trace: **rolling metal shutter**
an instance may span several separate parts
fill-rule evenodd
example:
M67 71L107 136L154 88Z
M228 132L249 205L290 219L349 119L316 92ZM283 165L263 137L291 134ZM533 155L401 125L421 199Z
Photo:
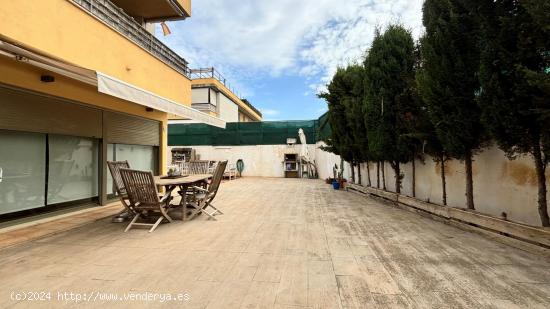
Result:
M160 146L160 122L114 112L109 112L105 111L104 114L105 138L108 143L127 144Z
M0 129L44 133L67 135L97 138L102 138L102 114L101 110L87 107L74 102L50 96L43 95L0 85Z

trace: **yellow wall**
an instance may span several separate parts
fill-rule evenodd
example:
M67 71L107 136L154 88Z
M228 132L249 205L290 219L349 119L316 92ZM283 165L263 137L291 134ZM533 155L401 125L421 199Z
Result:
M4 56L0 56L0 83L6 84L72 100L84 103L88 105L110 110L126 113L162 122L163 126L159 157L160 161L161 172L165 172L165 162L167 142L167 114L159 111L147 112L143 106L126 101L107 95L98 92L96 87L82 83L78 81L40 69L31 65L19 62ZM55 82L51 83L41 83L40 76L45 73L55 76Z
M8 39L38 50L48 55L88 69L99 71L186 105L191 106L191 93L190 80L118 33L67 0L19 0L17 1L2 1L0 12L0 34Z
M178 3L182 6L189 16L191 16L191 0L177 0Z
M194 79L191 81L192 85L206 85L213 84L229 98L239 106L239 110L244 110L253 121L261 121L262 119L260 115L259 115L247 105L231 91L215 78L205 78L201 79Z
M252 118L251 118L247 115L239 111L239 122L249 122L253 121Z

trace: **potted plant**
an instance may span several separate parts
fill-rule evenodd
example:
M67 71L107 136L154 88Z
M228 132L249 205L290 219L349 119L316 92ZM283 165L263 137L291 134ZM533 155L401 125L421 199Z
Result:
M345 189L346 183L347 185L347 180L344 178L340 178L339 181L339 185L340 189Z
M339 190L341 186L340 183L340 179L342 175L341 171L340 170L337 165L336 163L333 168L333 173L334 177L332 180L332 185L335 190Z
M336 163L333 168L333 173L334 177L332 181L332 185L335 190L344 189L347 182L347 180L343 177L344 171L344 165L342 160L340 166L340 169Z

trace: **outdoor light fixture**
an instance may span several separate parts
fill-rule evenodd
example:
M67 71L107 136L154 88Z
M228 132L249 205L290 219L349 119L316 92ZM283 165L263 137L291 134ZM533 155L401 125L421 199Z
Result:
M55 77L50 75L41 75L40 80L42 81L40 82L48 83L53 82L55 81Z
M15 55L15 59L18 61L23 62L29 62L29 59L23 56L19 55Z

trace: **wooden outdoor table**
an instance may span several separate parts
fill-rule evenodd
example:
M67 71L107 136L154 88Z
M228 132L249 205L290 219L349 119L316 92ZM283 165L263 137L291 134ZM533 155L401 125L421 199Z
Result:
M154 179L156 185L165 187L167 192L171 194L174 189L179 188L181 193L181 199L179 205L182 209L182 221L186 220L186 192L188 188L205 182L213 176L210 174L198 174L194 175L190 175L182 177L174 178L168 178L162 179L163 176L155 176Z

